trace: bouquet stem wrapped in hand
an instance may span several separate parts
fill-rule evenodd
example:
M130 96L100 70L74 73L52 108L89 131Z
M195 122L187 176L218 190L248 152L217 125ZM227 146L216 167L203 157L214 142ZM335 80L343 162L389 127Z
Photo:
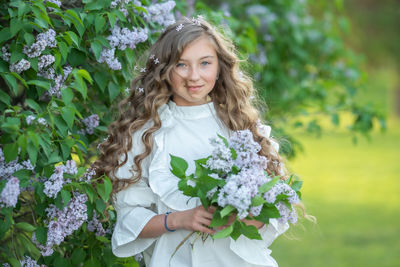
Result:
M297 215L293 205L299 202L301 195L299 191L303 182L290 178L285 181L281 175L271 177L266 171L268 164L274 164L274 162L269 162L267 158L258 154L261 148L259 144L255 142L251 130L235 131L229 140L219 135L209 141L215 147L211 155L206 158L195 160L195 173L187 175L188 163L182 158L171 155L171 172L180 179L178 186L185 196L198 197L206 210L213 205L216 209L209 227L216 228L227 226L211 236L215 239L231 236L235 241L242 234L251 239L261 239L258 229L252 225L246 225L243 219L255 220L268 224L271 218L276 218L282 223L296 223ZM228 218L235 214L235 220L227 227Z

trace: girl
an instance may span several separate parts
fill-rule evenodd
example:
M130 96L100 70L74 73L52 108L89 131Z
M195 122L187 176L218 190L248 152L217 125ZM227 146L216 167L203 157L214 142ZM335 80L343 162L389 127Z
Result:
M245 223L258 227L263 240L251 240L243 236L236 241L230 238L213 240L210 236L205 241L190 239L183 244L171 259L172 254L185 237L193 230L213 235L216 231L207 227L211 221L214 209L205 210L198 199L190 199L178 190L178 179L170 171L170 154L185 158L189 163L188 174L195 170L193 160L208 156L213 149L208 140L220 133L228 138L232 131L250 129L255 139L262 147L260 154L267 157L273 164L269 164L267 172L271 174L281 173L281 160L276 152L278 148L276 143L269 138L270 128L259 124L259 115L250 100L254 92L251 80L239 70L239 59L235 54L234 46L203 19L191 19L183 18L165 30L150 50L150 55L145 69L141 69L140 74L132 83L132 94L120 104L120 118L109 126L109 139L100 146L100 158L96 163L97 169L113 179L115 193L114 206L117 213L117 222L113 233L112 242L113 253L119 257L127 257L143 252L146 266L155 267L171 266L175 267L200 266L214 267L229 266L277 266L268 249L273 240L287 229L287 225L280 224L273 218L267 226L257 220L245 220Z

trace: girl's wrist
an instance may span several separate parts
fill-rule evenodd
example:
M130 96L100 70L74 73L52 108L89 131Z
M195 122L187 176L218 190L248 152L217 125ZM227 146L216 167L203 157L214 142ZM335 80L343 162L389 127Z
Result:
M167 220L167 227L172 230L175 230L179 228L179 226L177 222L178 221L177 218L178 212L173 212L169 214Z

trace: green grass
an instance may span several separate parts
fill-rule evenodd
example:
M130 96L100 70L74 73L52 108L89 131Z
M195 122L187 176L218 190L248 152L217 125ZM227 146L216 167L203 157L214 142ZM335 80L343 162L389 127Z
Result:
M304 182L303 190L304 202L307 208L307 212L317 217L318 222L315 226L309 222L305 221L289 230L288 236L296 236L296 240L283 237L278 238L271 247L274 257L281 267L297 266L352 267L357 266L370 267L400 266L400 125L400 120L390 119L388 123L388 131L384 134L373 132L371 142L361 138L357 145L353 145L350 138L342 131L333 132L326 134L320 140L306 135L298 136L306 149L305 154L299 155L290 165L302 178Z

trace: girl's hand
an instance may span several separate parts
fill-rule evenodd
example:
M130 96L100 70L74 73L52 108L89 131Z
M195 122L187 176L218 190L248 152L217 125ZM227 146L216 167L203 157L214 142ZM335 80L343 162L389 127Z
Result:
M215 207L211 207L206 211L202 205L197 207L189 210L171 213L168 217L167 223L169 228L174 229L185 229L191 231L198 231L209 234L215 234L216 232L215 230L208 228L211 222L213 215L215 211Z

